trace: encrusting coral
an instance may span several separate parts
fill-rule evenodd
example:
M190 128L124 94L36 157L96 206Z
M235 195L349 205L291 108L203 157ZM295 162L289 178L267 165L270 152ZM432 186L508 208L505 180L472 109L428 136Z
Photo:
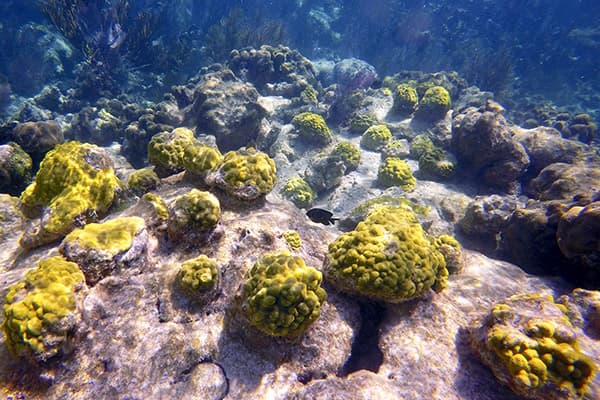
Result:
M421 296L431 288L440 292L446 285L448 274L443 254L439 252L433 239L428 236L422 228L418 220L409 207L381 206L370 212L364 221L360 222L354 230L343 234L330 244L325 264L325 273L327 278L338 290L351 294L357 294L376 300L395 303Z
M268 155L253 148L248 148L226 153L221 164L207 178L209 184L216 185L230 195L238 199L246 201L254 200L266 195L273 189L276 181L276 169L275 162Z
M297 250L301 248L302 246L302 242L300 237L297 231L285 231L282 236L286 243L288 247L292 250Z
M80 313L82 297L80 293L85 289L84 276L75 263L67 261L61 257L52 257L40 261L35 269L29 271L22 280L9 287L4 306L2 328L4 332L8 348L16 355L38 363L43 363L54 357L59 355L66 349L67 343L80 320Z
M77 223L90 219L90 215L102 215L111 206L116 192L120 186L120 182L115 175L110 158L102 149L94 145L73 141L59 145L47 154L41 164L33 183L27 187L21 195L21 203L25 211L30 213L40 207L46 207L43 213L39 231L26 233L21 240L21 246L28 248L35 247L58 239L74 228Z
M262 255L249 271L243 288L242 301L242 309L251 324L263 332L272 336L295 337L301 334L319 317L322 304L326 301L327 296L325 291L321 288L322 274L316 269L306 266L303 258L292 256L286 252Z

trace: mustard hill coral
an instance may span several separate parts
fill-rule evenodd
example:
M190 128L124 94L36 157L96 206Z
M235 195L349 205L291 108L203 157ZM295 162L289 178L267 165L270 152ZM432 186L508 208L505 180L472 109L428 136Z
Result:
M418 105L415 115L415 118L426 121L436 121L442 119L450 109L451 105L451 100L450 95L444 87L440 86L432 86L426 90Z
M152 169L148 168L144 168L130 173L127 183L130 190L136 195L141 196L146 193L157 188L160 183L160 179L156 173Z
M365 132L369 127L376 125L380 123L378 119L375 115L368 113L354 113L350 120L349 129L351 133L356 134L361 134Z
M325 291L321 288L322 274L316 269L306 266L303 258L292 256L286 252L262 255L249 271L243 288L242 301L242 310L248 319L250 323L266 334L273 336L295 337L301 334L319 317L322 304L326 301L327 296Z
M292 119L292 123L296 128L303 139L310 143L321 145L329 145L332 141L332 137L330 128L327 125L323 117L317 114L308 112L304 112L297 115Z
M140 200L141 207L145 207L150 211L146 217L146 223L149 228L158 230L162 230L166 229L169 213L168 207L165 201L158 195L151 193L146 193Z
M184 153L183 164L182 164L186 171L199 175L202 175L207 173L217 166L223 159L223 157L219 150L215 148L196 141L190 144L189 144L184 147Z
M232 196L238 199L247 201L254 200L269 193L274 187L276 180L276 169L275 162L266 154L251 148L228 152L225 155L222 162L215 171L206 178L209 183L217 186Z
M143 267L147 259L147 243L148 237L144 219L137 217L123 217L114 219L101 223L91 223L80 229L75 229L65 237L59 249L61 253L70 261L76 262L80 267L86 278L86 282L90 285L94 285L103 278L124 267Z
M417 106L418 100L418 95L416 89L407 84L398 84L395 89L393 110L397 112L403 114L410 114L414 112Z
M338 157L343 161L346 171L350 171L355 170L358 166L360 162L360 150L356 146L349 142L338 142L335 146L331 153L332 156Z
M471 336L472 344L486 365L490 367L496 378L508 386L516 393L527 398L562 399L577 399L583 397L598 367L592 358L583 353L579 347L576 332L567 315L565 306L554 302L553 296L545 296L538 294L527 294L513 296L495 305L491 311L483 320L481 326L474 329Z
M379 168L377 179L378 183L384 187L399 186L405 191L409 191L414 189L416 185L416 180L413 175L409 165L405 161L395 157L389 157L384 160Z
M189 128L177 128L170 132L162 132L153 136L148 145L148 162L156 166L157 173L162 176L165 176L182 170L184 165L185 151L186 147L193 144L196 141L193 133Z
M42 216L41 225L38 232L28 232L21 240L21 246L28 248L35 247L56 240L72 230L77 223L90 219L90 215L102 215L111 205L120 183L115 175L110 158L101 148L90 144L84 144L74 141L59 145L47 154L42 162L34 181L21 195L21 202L26 212L31 212L40 207L46 207Z
M423 177L436 180L449 178L453 176L455 171L455 164L448 159L444 150L434 145L434 143L425 135L419 135L415 137L411 143L411 155L419 160L419 172Z
M312 189L304 179L299 177L293 177L288 180L285 184L281 190L282 195L286 198L293 202L298 208L310 208L315 197L315 193Z
M206 296L217 288L219 281L219 270L216 262L205 255L200 256L182 263L177 275L176 281L181 289L189 296L197 300L201 300L206 299Z
M357 294L376 300L395 303L420 296L431 288L440 292L446 285L448 274L444 257L437 249L433 242L423 230L417 219L410 209L405 207L381 206L372 211L364 221L360 222L354 230L341 235L329 245L325 268L326 277L338 290L351 294Z
M80 320L80 313L82 297L82 291L85 287L83 274L75 263L66 261L61 257L52 257L39 262L36 268L28 272L22 280L9 287L4 306L2 328L4 332L8 348L17 356L41 363L61 354Z
M392 134L385 124L370 126L363 134L361 138L360 144L363 148L374 151L378 150L385 145L391 140Z
M288 246L291 250L297 250L301 248L302 246L302 242L300 237L297 231L287 231L282 234L283 238Z
M187 193L178 197L171 208L168 219L168 231L169 235L173 240L185 236L192 237L198 234L203 234L208 232L215 228L221 216L221 210L219 201L214 195L209 192L192 189Z

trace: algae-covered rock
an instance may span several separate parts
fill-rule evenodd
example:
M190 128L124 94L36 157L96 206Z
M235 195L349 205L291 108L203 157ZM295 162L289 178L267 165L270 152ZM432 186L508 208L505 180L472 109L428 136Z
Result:
M266 195L273 189L276 181L276 169L275 162L266 154L252 148L248 148L226 153L221 164L217 167L216 171L212 173L207 177L207 181L211 184L217 186L230 195L240 200L249 201L257 199Z
M43 363L68 351L72 336L81 318L82 296L85 291L84 276L75 263L67 261L61 257L52 257L43 260L38 263L37 267L29 271L22 280L9 287L3 308L3 317L2 328L5 334L7 347L16 355L38 363Z
M563 399L578 399L583 397L598 367L597 363L589 356L582 352L578 344L578 332L569 320L564 305L555 303L553 297L536 294L524 294L510 297L503 302L496 304L471 333L471 344L482 360L492 371L498 380L509 387L516 393L527 398L556 400Z
M250 323L266 334L273 336L295 337L301 334L319 317L321 307L327 297L326 292L320 287L322 279L321 273L314 268L306 266L303 259L285 252L263 255L249 271L243 289L243 303L242 308Z
M66 236L59 249L65 258L78 264L85 275L86 281L89 285L94 285L102 279L124 268L135 268L140 269L145 268L148 261L148 236L144 219L137 217L124 217L114 219L101 223L95 223L89 224L82 228L73 231Z
M44 207L40 226L38 230L27 232L21 240L21 246L28 248L34 247L57 240L73 229L78 224L84 223L96 216L101 216L111 205L119 187L120 183L114 172L111 161L106 152L97 146L72 141L59 145L47 154L41 164L33 183L27 187L21 195L21 202L26 212L34 213L37 208Z
M375 209L353 231L342 234L330 245L325 265L325 273L328 280L338 289L344 292L367 297L376 300L391 302L399 302L420 296L433 287L436 291L440 291L445 287L448 275L443 254L439 252L433 240L425 233L416 217L408 207L381 206Z

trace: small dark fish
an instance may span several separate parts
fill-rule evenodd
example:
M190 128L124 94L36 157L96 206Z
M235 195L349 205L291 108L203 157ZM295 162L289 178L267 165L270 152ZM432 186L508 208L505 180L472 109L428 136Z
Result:
M333 218L333 214L329 211L323 209L317 208L312 208L305 213L313 222L320 223L326 225L333 225L335 221L339 220L339 218Z

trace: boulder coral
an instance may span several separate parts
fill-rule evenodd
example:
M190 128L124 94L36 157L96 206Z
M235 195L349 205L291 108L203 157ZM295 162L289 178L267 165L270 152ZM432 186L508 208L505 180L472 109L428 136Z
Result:
M425 232L409 207L381 206L370 212L364 221L360 222L354 230L341 235L329 245L325 266L326 279L339 290L351 294L363 296L374 300L395 303L421 296L431 288L440 292L447 284L448 272L443 254L438 250L438 246Z
M111 205L115 196L115 192L120 189L120 183L112 167L112 162L105 151L94 145L72 141L57 146L45 156L36 175L34 182L28 186L21 195L21 203L26 213L33 214L39 207L44 207L41 224L37 231L27 232L21 240L21 246L31 248L59 239L74 228L78 224L84 223L96 216L102 215Z
M221 216L221 210L219 201L214 195L209 192L192 189L187 193L176 198L175 202L170 209L168 220L168 229L169 237L175 240L185 236L192 237L205 234L209 232L215 228Z
M194 134L189 128L177 128L170 132L162 132L153 136L148 145L148 162L154 165L159 176L166 176L173 173L180 172L183 168L186 147L192 145L195 140Z
M384 187L400 186L405 191L409 191L414 189L416 185L416 180L413 175L409 165L405 161L395 157L387 157L382 163L378 170L377 182Z
M248 148L226 153L221 164L207 178L208 183L216 186L235 198L240 200L249 201L257 199L269 193L273 188L276 182L276 166L274 161L268 155L253 148Z
M300 137L310 143L318 145L329 145L332 141L332 136L330 128L327 125L323 117L317 114L309 112L304 112L297 115L292 119L292 123L299 133Z
M512 389L515 393L528 398L540 398L553 400L582 398L598 367L592 358L581 351L578 344L578 334L568 317L567 308L562 304L556 303L552 297L538 294L525 294L513 296L496 305L471 332L471 344L486 365L490 367L497 379Z
M220 275L217 263L205 255L201 255L197 257L186 261L182 263L176 278L176 282L185 294L194 299L199 300L206 299L209 294L215 291L219 283Z
M418 94L415 88L405 83L396 86L394 93L394 103L393 110L401 114L408 115L413 113L417 107L418 101Z
M3 308L3 317L2 328L5 334L7 347L16 355L37 363L44 363L68 350L68 343L81 318L82 294L85 290L84 276L75 263L67 261L61 257L52 257L43 260L38 263L37 267L29 271L22 280L9 287Z
M392 138L392 134L386 125L381 124L369 127L363 134L361 138L360 145L364 148L368 150L376 151L387 144Z
M335 145L331 153L331 156L339 157L343 162L347 172L349 172L357 169L360 162L361 156L359 148L353 144L349 142L340 142Z
M415 114L415 118L421 120L434 122L444 118L446 114L450 109L451 105L451 100L450 95L444 87L440 86L432 86L426 90L424 94L420 100Z
M242 310L250 323L261 331L271 336L296 337L303 333L320 315L320 310L327 297L325 290L321 288L322 274L316 269L306 266L303 259L285 252L265 254L261 256L248 272L246 281L243 287L242 302Z

